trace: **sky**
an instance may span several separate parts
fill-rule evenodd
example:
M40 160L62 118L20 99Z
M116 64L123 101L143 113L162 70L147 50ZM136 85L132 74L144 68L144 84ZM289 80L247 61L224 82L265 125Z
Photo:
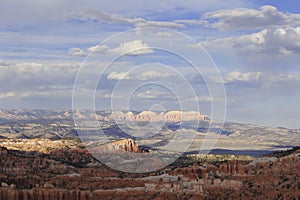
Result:
M196 1L192 0L181 1L177 0L155 1L138 0L120 1L89 0L85 1L73 0L60 0L46 1L32 0L22 1L0 1L0 109L53 109L94 108L98 110L197 110L213 118L245 123L251 123L276 127L300 128L299 120L300 80L299 58L300 50L300 2L296 0L279 1L251 0Z

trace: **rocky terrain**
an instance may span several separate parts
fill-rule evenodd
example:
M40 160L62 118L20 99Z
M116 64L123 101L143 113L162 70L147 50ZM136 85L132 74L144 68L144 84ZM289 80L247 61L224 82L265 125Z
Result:
M83 146L82 145L79 141L80 140L72 139L53 140L45 139L0 139L0 145L1 147L5 147L10 150L28 151L35 152L48 153L56 149L62 149L66 148L69 149L79 147Z
M214 138L218 138L215 148L217 153L229 153L228 150L241 154L245 154L257 156L270 152L280 150L285 150L300 144L300 129L291 129L280 127L265 127L256 125L227 122L223 125L216 122L210 122L205 115L194 112L190 112L170 111L165 113L144 111L140 112L125 112L117 111L113 112L107 111L98 111L95 113L89 113L91 117L97 119L101 128L106 136L111 140L116 140L128 138L138 141L140 145L152 148L160 148L173 139L175 131L185 134L196 134L194 142L188 151L191 152L199 151L199 146L205 141L206 133L212 133ZM78 131L79 127L74 127L73 112L66 110L0 110L0 139L41 139L60 140L63 138L78 138ZM151 119L153 131L140 135L141 131L132 131L132 127L127 125L128 121L133 122L136 128L144 127ZM89 135L98 135L99 129L95 129L95 127L86 125L84 128ZM74 115L84 121L85 115L79 112L74 112ZM187 120L180 124L180 119ZM199 119L199 124L192 120ZM156 120L164 120L163 124ZM214 128L208 129L211 124ZM183 143L187 141L182 140Z
M130 174L110 169L99 163L84 147L72 147L53 148L49 152L10 150L5 147L0 148L0 184L0 200L30 200L34 199L57 200L130 199L300 199L300 151L296 149L278 157L262 157L258 158L238 156L207 155L207 157L199 156L183 156L174 163L158 171L145 174ZM110 145L117 146L114 151L136 151L135 147L131 148L132 140L123 140Z
M300 199L300 153L299 149L300 139L300 129L272 128L248 124L230 123L220 124L208 120L206 116L195 112L188 112L170 111L165 113L144 111L140 112L113 112L103 111L87 116L97 119L102 132L94 126L85 125L83 128L74 126L72 111L48 110L0 110L0 200L57 200L135 199ZM168 150L171 155L177 153L176 149L190 140L189 135L194 135L189 148L173 163L159 170L134 174L125 172L128 166L137 170L152 169L161 162L158 156L151 157L152 153L172 142L177 134L184 136L178 139L174 150ZM212 154L207 154L207 149L200 149L202 142L213 142L217 138ZM110 168L101 162L103 158L117 165ZM79 112L73 113L85 123L85 116ZM127 122L132 122L138 129L128 126ZM142 159L136 155L151 155ZM142 133L143 127L147 127L148 132ZM87 140L80 141L85 135L89 136ZM281 150L276 153L270 153L276 150ZM120 172L114 169L125 169ZM269 155L262 156L265 152ZM213 128L208 127L213 124Z

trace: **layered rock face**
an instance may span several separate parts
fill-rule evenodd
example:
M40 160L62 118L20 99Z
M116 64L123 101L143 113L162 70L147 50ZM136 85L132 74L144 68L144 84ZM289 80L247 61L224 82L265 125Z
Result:
M162 112L158 114L154 112L148 111L143 111L137 114L135 114L131 112L124 113L120 111L116 111L105 117L98 115L97 114L96 119L108 121L110 120L123 121L128 121L149 122L153 122L162 121L171 122L192 121L204 121L209 119L206 115L201 114L198 112L191 111L191 112L176 111L172 111L166 112L167 113Z
M166 117L167 121L175 122L184 121L192 121L203 120L201 121L207 120L207 116L205 115L203 115L197 112L192 111L190 112L174 111L170 111L165 114L165 119Z
M111 143L111 145L115 147L117 150L126 151L137 153L139 152L139 148L138 144L131 139L125 139L117 141Z
M93 147L89 148L90 151L94 153L107 153L111 154L116 153L123 153L127 152L136 153L140 153L141 151L137 143L131 139L123 139L121 140L115 141L110 143Z

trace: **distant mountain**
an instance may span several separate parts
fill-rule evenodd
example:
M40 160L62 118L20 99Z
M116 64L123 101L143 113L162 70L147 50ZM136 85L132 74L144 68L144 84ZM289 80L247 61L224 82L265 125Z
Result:
M70 110L28 110L26 109L22 110L12 109L8 110L0 109L0 121L5 121L24 120L32 120L49 119L47 120L54 119L71 119L72 117L72 111Z
M207 116L194 111L184 112L180 111L156 112L147 111L135 112L110 111L100 111L94 112L90 111L86 112L86 110L79 111L63 110L5 110L1 109L0 112L0 120L26 120L49 119L72 119L73 115L77 118L94 117L99 120L103 120L108 121L115 120L138 121L142 122L153 121L165 121L169 122L192 121L198 121L196 120L209 121Z
M99 130L101 128L105 136L113 140L128 138L136 140L142 146L150 148L159 148L164 146L174 139L174 133L179 132L186 134L195 134L195 138L188 151L192 152L197 151L206 140L207 131L210 133L211 138L216 138L217 141L211 141L215 144L214 149L220 149L224 152L228 150L242 152L267 152L279 150L283 150L300 145L300 129L291 129L280 127L274 128L255 125L227 122L223 124L209 121L206 116L197 112L182 112L178 111L156 112L141 111L143 112L101 111L94 112L86 111L74 111L75 117L85 122L85 120L94 119L98 120L100 125L99 129L86 125L84 127L84 132L89 136L99 140ZM0 110L0 139L11 138L20 138L24 139L43 138L54 140L58 140L62 138L67 138L82 137L79 135L78 128L74 125L73 114L72 110ZM136 129L130 126L131 122L142 129ZM179 142L183 144L188 141L182 137ZM151 120L151 129L148 125ZM160 120L164 120L162 124Z
M291 154L298 153L296 152L300 153L300 146L296 146L298 147L295 147L291 149L289 149L285 151L277 151L264 155L266 157L275 157L279 158L291 155Z

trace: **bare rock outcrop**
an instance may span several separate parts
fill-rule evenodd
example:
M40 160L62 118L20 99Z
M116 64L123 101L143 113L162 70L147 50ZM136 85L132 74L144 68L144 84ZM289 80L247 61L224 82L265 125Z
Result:
M150 111L143 111L137 114L135 114L131 112L124 113L120 111L114 111L109 115L105 117L100 116L102 115L97 115L95 119L108 121L112 120L121 121L127 121L148 122L153 122L162 121L171 122L192 121L204 121L208 120L207 116L202 114L198 112L192 111L187 112L181 111L173 111L165 112L158 113Z
M111 145L115 147L115 149L119 150L132 152L137 153L139 152L139 147L137 143L131 139L124 139L122 140L116 141L111 143Z
M116 141L113 142L98 146L92 147L89 150L93 153L101 153L99 152L106 153L122 153L126 152L137 153L141 152L137 143L131 139L124 139Z

